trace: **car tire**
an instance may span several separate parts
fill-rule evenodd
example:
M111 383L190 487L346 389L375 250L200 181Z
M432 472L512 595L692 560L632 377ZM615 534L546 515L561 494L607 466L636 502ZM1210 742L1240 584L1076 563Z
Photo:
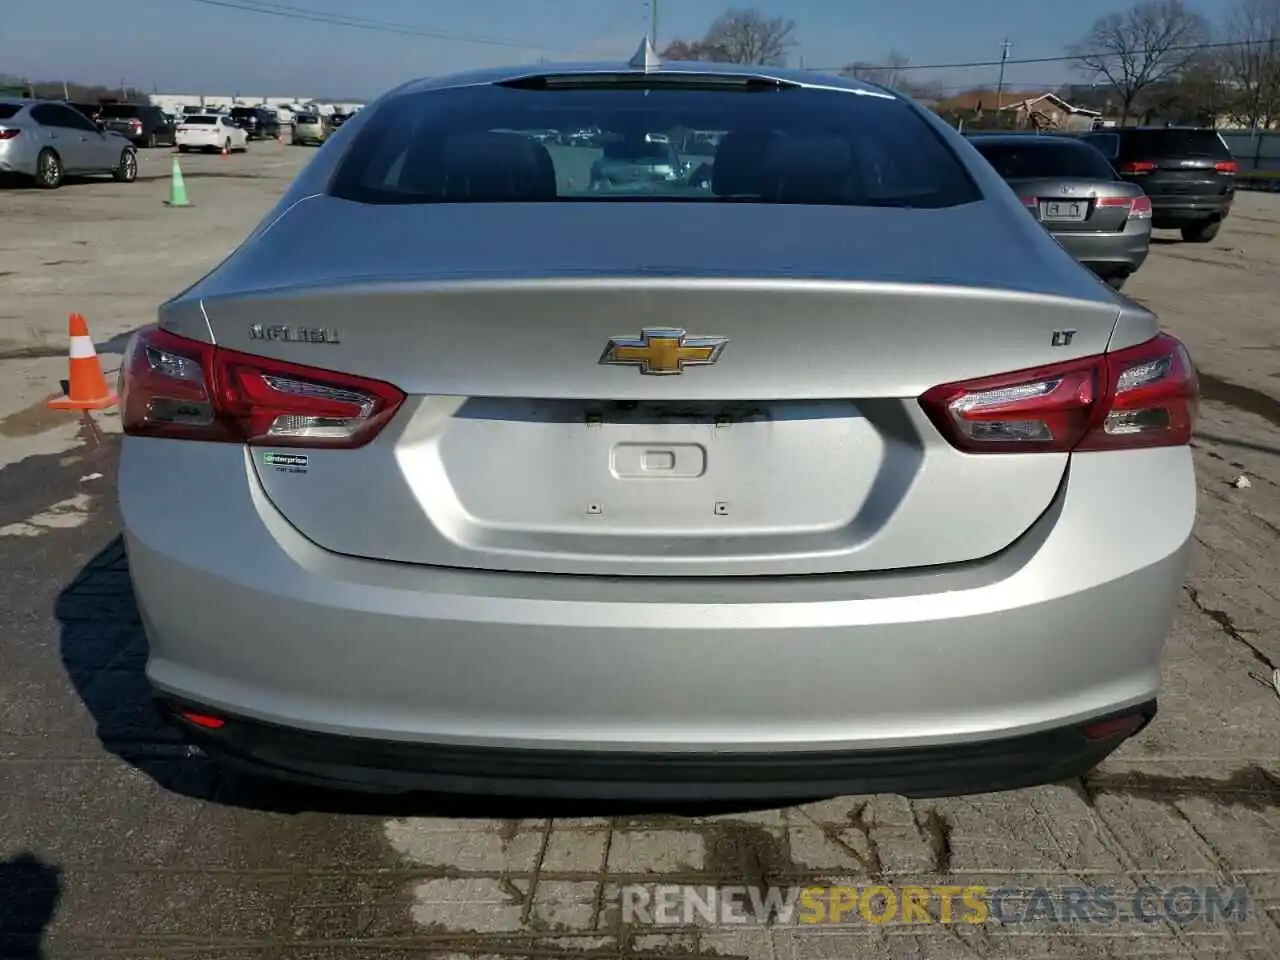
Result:
M153 130L147 137L146 142L146 147L150 149L155 149L158 145L158 139L156 134Z
M1221 219L1181 228L1181 236L1185 242L1200 243L1206 243L1211 241L1218 235L1222 223Z
M1108 286L1117 291L1122 289L1128 279L1128 275L1112 275L1104 279Z
M113 172L113 178L116 182L127 183L132 183L136 181L138 169L136 152L131 149L126 149L122 151L120 159L116 168Z
M182 145L177 145L177 149L179 153L186 153L189 151L189 147Z
M43 189L53 190L62 185L64 173L60 158L56 152L48 148L41 150L37 158L35 179L37 186Z

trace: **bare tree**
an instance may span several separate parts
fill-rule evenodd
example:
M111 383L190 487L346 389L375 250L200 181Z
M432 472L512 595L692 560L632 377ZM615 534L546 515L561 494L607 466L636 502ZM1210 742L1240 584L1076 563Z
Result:
M1132 114L1135 103L1147 88L1176 78L1194 59L1208 40L1210 31L1207 21L1179 0L1143 0L1124 13L1114 13L1096 21L1086 35L1067 49L1075 59L1079 70L1090 78L1102 78L1115 89L1120 107L1120 121L1122 126Z
M1247 126L1268 126L1280 119L1280 0L1239 0L1226 19L1225 30L1228 38L1239 43L1224 50L1222 59L1227 81L1233 91L1232 111L1235 120Z
M908 57L896 51L890 51L882 63L875 64L862 61L854 61L843 68L841 74L900 91L914 98L924 100L942 100L945 96L945 87L936 81L914 80L910 77L910 61Z
M878 64L856 61L849 64L841 71L844 75L892 88L898 88L904 80L904 73L910 64L909 58L896 51L890 51L883 63Z
M675 40L668 44L661 53L660 57L665 60L680 61L708 61L725 62L725 53L707 44L703 41L693 41Z
M795 21L784 17L770 17L757 8L731 8L714 21L702 41L705 47L715 50L725 62L779 66L785 65L788 53L794 46Z

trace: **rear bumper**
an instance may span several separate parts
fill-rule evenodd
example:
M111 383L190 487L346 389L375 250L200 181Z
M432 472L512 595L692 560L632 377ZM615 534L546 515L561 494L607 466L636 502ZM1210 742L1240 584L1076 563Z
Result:
M1082 776L1153 720L1158 706L1154 700L1092 722L1123 724L1116 732L1092 738L1078 725L1012 737L940 746L862 751L734 754L717 753L681 754L475 748L367 739L311 732L230 716L216 731L188 722L181 715L182 709L208 714L210 709L187 702L160 699L161 712L207 753L232 770L320 787L383 793L422 791L461 794L666 801L679 800L766 800L805 799L846 794L895 793L916 799L1018 789Z
M1167 229L1204 222L1208 220L1225 219L1230 211L1234 197L1217 195L1205 196L1158 196L1151 196L1153 211L1153 224L1156 228Z
M35 176L37 171L37 164L38 146L34 149L26 144L19 143L25 135L21 134L12 140L0 142L0 174L9 175Z
M643 781L652 757L686 770L701 763L730 764L713 782L730 782L762 759L785 773L794 762L808 792L819 779L850 791L890 783L908 765L950 756L971 770L964 793L1069 776L1105 755L1106 748L1054 747L1042 763L1006 761L1021 748L989 744L1060 730L1155 699L1162 651L1184 574L1197 496L1188 448L1076 455L1054 505L1017 543L985 562L899 573L812 577L616 578L493 573L358 560L324 551L300 535L268 502L245 452L230 445L129 438L124 441L118 486L135 591L151 646L147 674L160 696L238 719L222 752L323 779L401 783L435 771L478 789L502 788L544 759L554 773L535 777L538 792L555 792L560 770L569 794L583 787L574 767L633 759ZM898 787L920 793L957 788L922 774ZM351 770L351 752L387 758Z
M1144 229L1138 230L1131 228L1121 232L1075 233L1056 233L1055 237L1065 249L1083 264L1102 276L1127 275L1136 272L1143 264L1148 256L1150 243L1150 227L1148 223Z

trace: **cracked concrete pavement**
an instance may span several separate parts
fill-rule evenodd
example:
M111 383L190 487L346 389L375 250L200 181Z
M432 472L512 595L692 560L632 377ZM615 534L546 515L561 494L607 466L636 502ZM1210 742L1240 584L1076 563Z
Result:
M425 798L391 801L261 787L223 777L154 720L141 671L145 653L114 510L115 416L97 415L99 432L42 406L63 375L66 313L84 312L111 370L128 331L150 319L156 304L213 265L250 229L310 151L256 144L247 157L184 159L194 208L164 209L168 153L144 152L142 184L78 183L55 193L0 191L0 570L0 956L160 958L624 957L657 960L703 956L806 960L810 958L1273 957L1280 954L1280 697L1250 674L1268 675L1280 659L1280 195L1241 195L1235 215L1212 245L1160 244L1129 290L1188 343L1202 372L1205 400L1195 445L1200 491L1197 549L1169 645L1160 715L1153 726L1083 781L1009 794L912 803L895 796L851 797L780 809L640 809ZM703 921L676 928L623 923L619 890L635 882L778 887L790 884L1050 886L1110 885L1121 901L1142 886L1247 886L1252 898L1247 919L1226 924L1002 925L714 925Z

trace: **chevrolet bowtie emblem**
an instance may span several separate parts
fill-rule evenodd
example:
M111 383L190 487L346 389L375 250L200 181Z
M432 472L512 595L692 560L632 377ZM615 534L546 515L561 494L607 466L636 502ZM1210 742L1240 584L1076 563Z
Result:
M636 366L645 375L670 375L682 373L686 366L714 365L728 342L727 338L714 336L691 337L681 328L645 328L639 337L615 337L610 339L599 362L605 365Z

